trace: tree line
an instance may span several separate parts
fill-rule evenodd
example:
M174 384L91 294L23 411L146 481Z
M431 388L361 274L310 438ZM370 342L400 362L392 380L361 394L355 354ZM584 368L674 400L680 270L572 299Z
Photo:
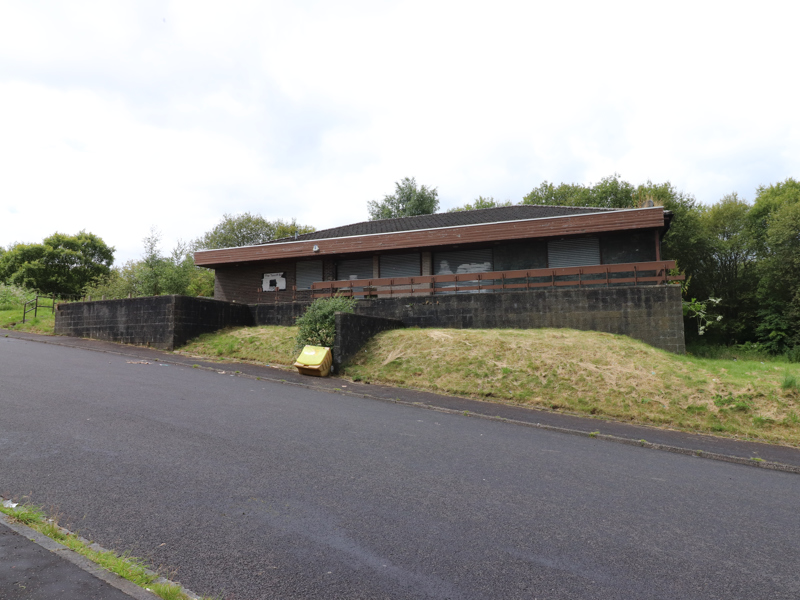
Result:
M699 203L693 195L678 191L670 182L633 185L615 174L591 185L543 182L522 198L519 204L582 206L627 209L651 205L662 206L673 214L672 224L662 244L662 258L677 261L678 269L685 274L684 296L688 305L705 307L707 329L687 320L687 336L690 340L705 330L705 341L722 344L752 344L771 353L783 353L792 349L800 355L800 182L790 179L758 188L752 203L732 193L709 205ZM252 245L314 231L310 226L248 214L225 215L215 227L189 243L180 242L167 254L160 249L160 235L154 228L145 238L142 258L114 267L114 248L105 244L101 238L84 230L73 236L56 233L39 244L15 244L0 251L0 284L14 285L48 294L117 298L164 294L213 296L214 272L194 265L192 254L195 250ZM436 213L439 209L438 190L406 177L395 184L395 192L366 205L372 220ZM480 196L472 202L448 210L455 211L511 206L513 202Z
M140 259L128 261L120 266L113 266L115 248L106 244L99 236L83 231L75 235L57 233L44 239L41 243L13 244L6 249L0 247L0 285L13 286L47 295L53 294L64 299L92 296L95 300L104 297L110 299L171 294L212 297L214 289L214 270L195 266L193 258L194 251L265 243L277 239L314 231L314 227L299 225L296 221L270 220L247 212L239 215L225 214L216 226L191 242L178 241L172 251L164 252L161 247L161 233L154 227L143 240L143 252Z

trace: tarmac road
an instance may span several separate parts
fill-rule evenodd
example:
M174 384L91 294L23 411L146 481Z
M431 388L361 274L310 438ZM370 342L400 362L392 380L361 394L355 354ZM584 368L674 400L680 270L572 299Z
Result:
M771 598L800 598L800 475L757 469L486 420L172 365L141 364L129 357L0 337L0 496L23 497L61 512L61 523L104 546L125 550L178 572L173 576L194 591L235 600L255 598Z

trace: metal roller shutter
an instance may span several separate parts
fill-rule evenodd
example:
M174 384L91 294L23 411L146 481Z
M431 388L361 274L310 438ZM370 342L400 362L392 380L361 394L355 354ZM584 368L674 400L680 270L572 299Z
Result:
M373 260L371 256L367 258L340 261L337 266L337 280L368 279L373 279Z
M554 268L597 265L601 264L599 238L579 238L581 239L561 240L548 242L548 268Z
M296 263L296 286L298 290L305 289L310 289L312 283L316 282L323 281L323 265L321 260L313 261L301 261Z
M413 254L389 255L384 255L380 256L380 278L409 277L421 276L421 253L411 253Z
M488 249L470 250L443 252L438 252L433 255L433 275L489 272L493 270L492 249Z

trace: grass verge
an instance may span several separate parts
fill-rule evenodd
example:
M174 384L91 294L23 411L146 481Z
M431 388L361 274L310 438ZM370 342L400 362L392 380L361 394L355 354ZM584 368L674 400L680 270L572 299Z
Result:
M12 309L0 310L0 329L5 329L21 331L26 331L40 334L53 335L54 331L54 317L49 308L40 310L36 318L32 317L33 313L29 313L24 324L22 323L23 317L23 310L21 307Z
M0 504L0 511L7 515L13 520L32 528L94 562L103 568L116 574L154 593L165 600L192 600L177 584L158 583L159 576L152 570L148 568L142 560L127 553L119 554L112 551L99 551L91 548L89 544L74 534L59 527L55 519L48 519L40 507L28 504L22 504L11 507ZM203 600L212 600L210 597Z
M800 364L738 359L723 360L674 355L625 336L563 329L510 330L455 330L410 328L385 332L375 337L345 368L343 375L353 379L420 389L469 397L579 413L637 423L800 446L800 391L797 386Z
M297 327L262 326L254 327L233 328L202 335L182 347L178 352L185 355L218 359L231 359L275 365L290 365L294 363L298 354L295 350L295 340L298 331Z

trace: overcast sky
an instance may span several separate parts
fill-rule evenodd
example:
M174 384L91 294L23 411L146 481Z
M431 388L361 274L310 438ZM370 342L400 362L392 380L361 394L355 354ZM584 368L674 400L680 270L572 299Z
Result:
M501 2L378 2L171 2L151 1L45 2L0 0L0 243L37 242L56 231L72 234L86 228L117 248L117 264L139 257L151 225L163 232L163 250L210 230L225 213L251 212L325 228L368 219L366 202L392 192L395 182L406 176L439 189L442 210L485 196L517 202L541 181L591 183L616 172L633 184L668 181L708 204L733 191L752 201L757 187L800 176L800 115L798 95L798 2Z

